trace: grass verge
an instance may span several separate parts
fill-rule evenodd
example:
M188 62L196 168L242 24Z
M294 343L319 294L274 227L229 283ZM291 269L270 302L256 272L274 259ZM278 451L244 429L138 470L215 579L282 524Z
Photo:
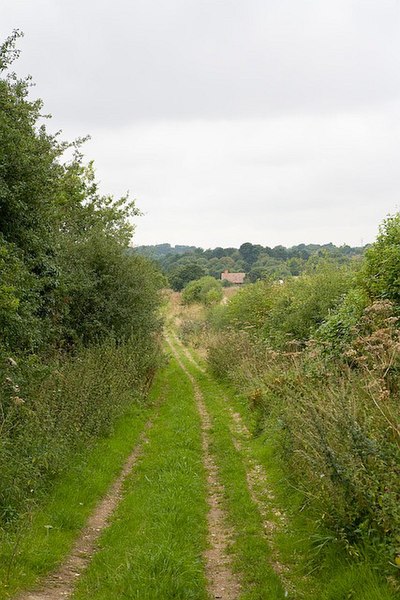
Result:
M115 514L111 525L104 533L100 540L100 549L80 581L74 596L74 600L108 600L112 598L125 598L141 600L206 600L207 596L204 572L203 555L207 541L207 521L206 485L202 456L200 422L193 398L193 388L175 361L171 360L170 364L158 377L158 388L163 390L164 400L157 418L148 436L148 444L132 475L126 481L124 498Z
M145 408L134 404L115 424L111 436L100 440L92 445L83 453L76 457L76 461L54 485L50 493L40 506L20 520L17 526L0 532L0 599L3 600L11 597L20 590L33 587L39 579L56 568L72 547L74 541L92 511L120 471L127 457L136 443L151 410L151 405Z

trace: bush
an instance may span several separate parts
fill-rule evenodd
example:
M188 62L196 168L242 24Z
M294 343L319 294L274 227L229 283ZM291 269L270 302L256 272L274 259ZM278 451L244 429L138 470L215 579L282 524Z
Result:
M362 284L372 298L382 298L392 300L398 305L400 304L400 215L399 213L385 220L381 226L377 241L366 251L365 261L361 279Z
M264 335L270 338L276 347L282 347L288 342L297 341L303 344L309 339L332 310L353 285L354 276L352 271L347 267L340 267L327 263L320 263L314 273L304 274L297 278L288 279L283 285L277 286L268 320L264 326Z
M206 276L187 284L182 293L182 300L184 304L189 304L197 302L209 306L217 304L221 301L223 296L221 283L214 278L209 276Z
M242 329L250 330L256 335L260 335L269 317L277 284L275 284L265 281L261 281L254 284L247 285L240 289L230 300L224 309L226 314L225 320L228 325Z
M360 555L366 548L375 553L376 560L387 572L391 572L394 559L400 548L399 528L400 522L398 479L400 474L399 413L398 396L400 392L400 333L397 301L379 300L371 304L364 287L354 287L354 270L347 268L325 265L281 285L262 282L248 286L237 294L226 308L222 306L209 316L209 323L217 332L208 351L209 363L215 374L229 380L246 396L257 417L257 428L274 440L275 449L290 486L301 491L309 520L317 522L320 531L329 533L330 539L338 541L353 555ZM295 339L302 344L287 344Z
M350 290L340 303L336 310L333 310L317 330L315 337L322 346L325 354L332 357L340 358L349 346L357 333L357 326L368 303L368 299L366 293L361 288L355 288Z
M0 177L0 429L0 524L13 519L34 498L47 489L51 481L67 465L70 455L97 436L106 435L129 401L140 400L157 363L159 344L157 337L161 327L158 311L163 278L146 258L129 254L128 247L134 229L130 219L138 213L134 203L125 198L116 199L99 194L92 164L84 165L79 141L69 144L48 133L42 122L42 102L29 100L30 81L20 79L8 70L17 53L15 43L19 35L16 31L0 48L0 128L1 150ZM73 158L63 163L63 153L69 148L74 150Z
M400 354L397 331L392 322L390 343L388 330L386 334L387 345L384 351L381 344L371 347L372 333L354 343L357 348L358 366L336 368L332 363L328 367L313 347L304 352L286 353L273 351L244 332L225 332L216 336L208 354L211 368L219 376L228 379L245 395L258 416L258 428L275 440L275 449L291 486L302 492L309 519L317 521L321 530L332 532L332 540L339 540L354 556L364 544L376 552L377 560L389 570L400 545L398 534L400 519L398 488L400 456L398 441L398 429L399 411L396 391L393 386L393 371L390 376L388 370L395 369L397 385L399 377ZM367 323L373 322L366 312Z
M285 347L288 343L297 342L304 345L352 286L354 279L354 272L347 267L340 267L327 263L320 263L314 272L295 278L291 278L282 283L263 281L248 285L237 293L231 300L226 308L226 322L233 327L247 330L255 336L266 340L276 348Z

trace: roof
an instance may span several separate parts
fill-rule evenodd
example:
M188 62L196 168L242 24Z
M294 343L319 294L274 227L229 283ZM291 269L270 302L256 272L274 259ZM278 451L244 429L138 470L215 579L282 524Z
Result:
M243 284L244 282L245 277L246 273L242 272L234 273L229 273L228 271L224 271L221 275L221 280L225 280L231 283L236 284Z

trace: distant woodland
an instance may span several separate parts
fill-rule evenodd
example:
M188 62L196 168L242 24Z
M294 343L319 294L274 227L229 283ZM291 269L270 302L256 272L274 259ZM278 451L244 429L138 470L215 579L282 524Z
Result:
M342 264L359 261L365 252L366 247L352 247L345 245L338 247L331 243L322 245L316 244L301 244L287 248L281 245L271 247L245 242L238 248L229 247L225 248L203 249L198 247L181 245L173 246L167 243L148 246L137 246L133 251L155 260L168 279L173 288L180 290L190 281L207 275L218 278L226 268L231 272L246 272L246 282L253 282L266 279L283 279L293 276L297 276L315 267L322 260Z

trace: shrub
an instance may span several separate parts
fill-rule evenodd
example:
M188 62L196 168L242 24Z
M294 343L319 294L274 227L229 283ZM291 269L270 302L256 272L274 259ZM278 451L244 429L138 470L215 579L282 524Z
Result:
M258 336L264 327L269 317L277 284L273 284L266 281L261 281L254 284L247 285L240 289L230 300L225 309L226 315L226 321L228 325L251 331Z
M387 572L391 572L394 558L400 550L399 526L400 522L398 479L400 474L400 441L398 395L400 391L400 330L398 326L398 305L382 299L370 304L364 288L352 287L355 273L350 269L324 266L281 285L262 282L248 286L237 294L227 307L220 307L209 315L209 323L219 333L213 337L208 353L209 363L215 374L229 380L246 396L257 417L257 430L265 432L273 440L289 485L302 492L307 516L318 523L320 531L329 532L330 539L338 541L353 555L361 554L366 546L374 552L377 561ZM299 340L303 344L290 348L289 340Z
M282 283L262 281L247 286L238 292L231 300L226 308L226 321L228 325L252 332L254 336L263 338L276 348L285 347L288 343L297 342L304 344L310 338L333 309L353 285L354 275L353 271L347 267L340 267L325 262L319 263L314 272L303 275L297 278L291 278Z
M392 322L392 344L384 352L380 344L372 350L366 335L363 350L360 338L357 344L358 368L338 367L321 360L313 347L307 351L291 353L273 351L244 332L227 331L215 337L208 354L211 368L217 375L228 379L243 393L258 416L258 428L275 440L275 449L281 460L289 484L302 492L309 519L316 520L322 530L332 532L332 540L339 540L354 556L364 544L376 551L378 559L388 570L399 548L398 528L400 521L398 485L400 459L397 391L393 393L393 382L386 372L389 366L395 367L398 379L400 354L397 334ZM373 363L379 365L379 369L372 368Z
M182 293L182 300L184 304L189 304L197 302L209 306L219 303L222 299L223 296L221 283L211 276L206 276L187 284Z
M320 263L315 272L304 274L297 278L288 279L283 285L275 286L275 292L268 321L264 324L264 335L270 338L276 347L280 347L293 340L304 344L309 339L332 310L353 285L354 276L352 271L347 267L340 267L327 263Z
M323 347L324 353L332 357L340 358L348 347L357 333L357 326L368 303L368 299L366 293L360 288L354 288L347 293L336 309L331 312L326 319L317 330L315 336L318 341Z
M139 213L134 204L125 197L117 199L99 194L92 164L84 165L79 141L70 144L47 132L42 122L42 101L30 101L30 81L21 79L7 70L18 53L14 46L19 35L16 31L0 48L0 128L1 150L0 175L0 467L0 524L17 516L30 500L47 489L51 481L67 464L71 454L98 436L107 434L118 416L134 398L140 399L157 362L158 350L160 288L164 280L151 263L142 257L129 255L128 247L134 228L130 219ZM63 154L67 148L74 149L73 158L63 163Z
M384 221L380 228L380 232L376 241L366 252L364 266L361 279L362 284L372 298L385 298L393 301L397 304L400 304L400 213L390 217Z

